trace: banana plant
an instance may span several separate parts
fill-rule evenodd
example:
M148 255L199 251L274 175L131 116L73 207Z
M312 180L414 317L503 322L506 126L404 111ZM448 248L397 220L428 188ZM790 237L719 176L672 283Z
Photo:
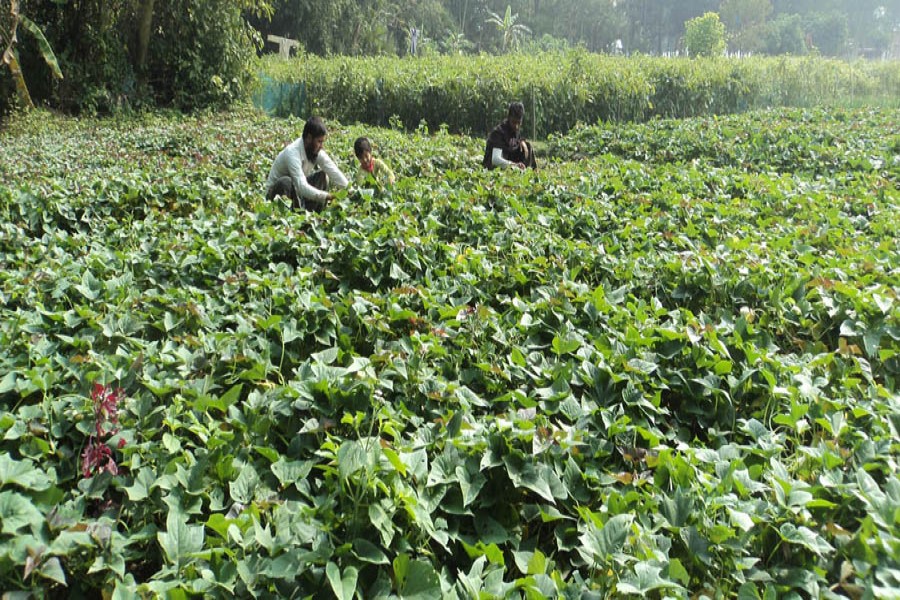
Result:
M501 35L503 52L517 48L521 38L532 33L530 28L521 23L517 23L518 17L518 13L514 14L511 11L511 6L507 5L505 13L503 17L496 13L488 11L489 16L486 20L486 24L493 24Z
M16 46L18 25L20 25L36 39L40 53L50 68L53 76L61 80L63 76L56 58L49 43L40 28L19 11L19 0L10 0L9 11L0 11L0 48L2 48L2 63L8 67L13 77L17 93L23 106L30 108L34 106L23 75Z

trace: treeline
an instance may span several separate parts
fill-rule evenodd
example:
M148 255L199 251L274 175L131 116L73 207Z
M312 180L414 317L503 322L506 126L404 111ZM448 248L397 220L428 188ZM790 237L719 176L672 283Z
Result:
M33 101L69 112L101 113L147 106L167 106L183 109L223 106L245 96L255 73L253 57L276 48L267 39L271 34L300 41L302 54L321 56L428 56L555 52L581 47L589 52L626 55L683 52L686 21L714 11L724 24L727 49L744 53L842 56L886 56L900 52L900 4L879 0L560 0L265 0L18 0L0 11L0 50L5 68L0 68L0 117L27 86Z
M273 17L254 19L253 24L266 35L273 34L299 40L307 52L320 55L335 54L370 55L411 53L415 30L416 54L495 53L511 49L544 50L581 46L592 52L660 54L683 51L684 22L708 12L718 12L727 29L729 51L746 53L878 57L890 53L895 30L900 24L900 4L883 0L632 0L335 0L325 3L308 0L272 0Z
M603 121L644 121L656 117L681 117L734 113L761 107L877 104L897 106L900 83L900 63L883 61L848 61L809 57L775 57L684 59L642 56L619 57L572 50L531 56L517 55L514 61L507 56L483 55L468 57L433 56L412 60L394 57L303 57L299 60L265 62L266 83L257 95L257 102L275 114L307 114L312 112L345 122L357 122L414 129L424 125L433 130L445 125L451 131L481 135L502 116L509 100L516 99L526 102L526 134L537 138L568 130L576 124Z

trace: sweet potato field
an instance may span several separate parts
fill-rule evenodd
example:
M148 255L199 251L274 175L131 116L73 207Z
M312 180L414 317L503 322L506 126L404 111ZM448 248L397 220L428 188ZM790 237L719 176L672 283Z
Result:
M537 172L483 172L481 140L437 131L331 125L326 148L346 172L353 172L352 139L365 133L399 177L395 187L368 196L351 189L318 214L293 211L286 202L265 202L263 186L272 159L302 129L302 122L249 112L79 121L34 112L0 133L0 590L36 597L589 598L895 598L900 585L900 396L897 389L900 346L900 111L780 110L724 117L585 127L549 141Z

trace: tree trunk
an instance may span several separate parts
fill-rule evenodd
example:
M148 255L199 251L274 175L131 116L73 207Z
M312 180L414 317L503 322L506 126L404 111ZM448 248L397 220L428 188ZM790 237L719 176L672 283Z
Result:
M139 15L137 37L137 46L135 58L135 68L140 79L146 83L147 73L146 65L149 45L152 29L153 13L155 0L142 0L139 11Z

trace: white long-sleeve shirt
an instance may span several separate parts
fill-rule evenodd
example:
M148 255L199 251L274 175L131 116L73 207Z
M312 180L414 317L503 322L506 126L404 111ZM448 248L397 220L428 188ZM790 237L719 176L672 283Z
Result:
M502 157L502 148L495 147L492 151L492 157L491 155L492 164L496 167L509 167L517 164Z
M270 189L280 177L290 176L296 189L301 198L317 200L326 200L329 193L311 186L307 181L306 177L314 172L317 166L327 174L331 185L342 188L347 187L349 181L324 150L320 150L315 162L308 160L302 138L297 139L283 149L278 155L274 161L267 179L266 188Z

